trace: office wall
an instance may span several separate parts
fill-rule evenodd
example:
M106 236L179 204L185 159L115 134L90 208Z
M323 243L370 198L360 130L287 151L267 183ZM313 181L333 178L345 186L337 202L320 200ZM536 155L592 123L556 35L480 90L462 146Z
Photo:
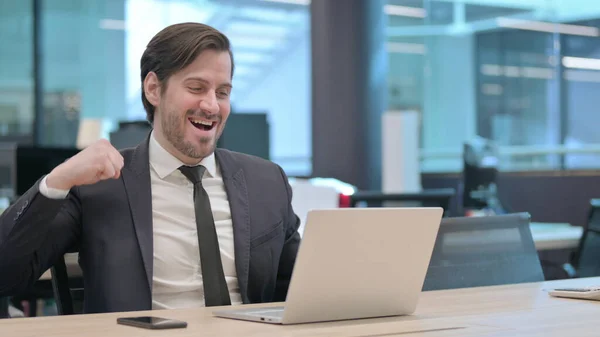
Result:
M22 1L0 1L0 128L0 135L4 140L6 137L32 135L33 107L33 36L31 6L31 1L24 0Z
M102 29L102 20L108 18L123 19L124 11L124 0L88 0L84 1L42 1L42 52L43 86L45 92L79 91L82 98L82 111L86 117L120 117L124 110L124 30ZM12 41L3 40L5 52L0 53L0 87L27 88L32 85L32 44L31 9L28 1L3 1L0 13L0 28Z
M515 213L523 211L531 213L533 222L564 222L580 226L586 224L589 207L589 200L593 198L600 198L600 174L582 171L555 171L547 172L500 173L498 180L498 188L500 201ZM422 174L422 183L424 188L441 188L450 187L458 189L461 178L458 174ZM454 207L460 200L454 200Z
M476 105L475 92L477 88L475 81L474 56L474 38L471 34L462 36L438 36L426 38L426 46L427 50L424 87L424 100L422 148L429 151L435 151L451 149L462 149L464 142L469 140L476 135ZM461 168L462 162L456 159L440 158L424 162L424 169L429 171L442 170L457 170Z
M600 115L598 111L598 92L600 92L600 72L596 69L569 69L565 71L565 76L570 81L563 81L564 95L563 109L568 113L567 119L564 126L566 139L565 143L575 147L583 147L589 144L600 144L600 135L598 131L600 124ZM588 58L596 60L600 58L600 46L596 37L578 36L563 36L564 56ZM590 168L597 169L600 163L600 154L571 154L564 156L567 168L583 169ZM598 27L600 20L593 20L577 22L579 24ZM575 78L580 79L575 82Z
M45 126L39 138L47 145L70 145L77 136L77 123L80 118L99 118L110 120L122 118L126 114L124 92L124 30L108 29L102 25L105 19L122 20L124 13L124 0L88 0L84 1L62 0L58 1L41 1L41 68L44 114L41 121ZM0 104L19 106L18 118L24 132L31 132L33 119L33 34L31 1L3 1L0 6L0 29L3 46L0 55L0 92Z
M30 90L33 86L32 77L33 65L32 61L33 41L31 1L0 1L0 40L3 44L0 48L0 90L6 88Z
M285 167L287 172L292 175L297 174L305 175L311 173L311 113L310 72L305 70L310 69L310 37L307 33L296 40L290 53L272 65L271 70L263 80L252 84L254 88L234 103L233 108L235 112L268 112L269 122L271 126L270 133L271 143L270 155L273 160Z
M474 39L472 35L464 36L442 36L430 37L425 40L427 49L425 82L423 123L424 127L423 142L423 147L427 149L440 149L456 147L462 147L463 143L475 134L475 92L476 88L474 70Z
M414 110L421 112L421 148L428 152L462 149L462 144L476 135L476 93L477 89L475 71L475 39L473 35L441 36L391 38L388 43L389 61L389 70L388 77L389 93L388 110ZM422 163L424 171L460 171L462 163L458 158L428 158Z
M124 0L87 0L85 1L43 1L42 14L42 48L43 52L42 65L44 82L43 86L44 92L78 92L81 98L81 116L87 118L97 118L116 119L126 117L125 100L125 30L107 26L105 20L124 20L125 9Z

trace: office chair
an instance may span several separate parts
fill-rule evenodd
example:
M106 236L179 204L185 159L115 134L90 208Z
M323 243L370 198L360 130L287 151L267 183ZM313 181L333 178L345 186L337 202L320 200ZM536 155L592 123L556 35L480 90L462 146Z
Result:
M600 199L590 199L590 207L588 215L588 220L586 224L577 250L572 259L572 265L576 272L576 277L587 277L600 276Z
M9 301L8 297L0 297L0 319L6 318L10 318L9 311Z
M479 217L466 217L444 218L441 223L425 280L423 291L431 290L448 289L544 281L544 276L529 225L531 216L527 213L517 213L513 214Z
M444 217L450 216L450 206L452 198L457 194L453 188L445 188L443 189L426 189L420 192L412 193L386 193L374 191L359 191L350 196L350 207L357 207L362 203L366 204L366 207L383 207L387 203L407 202L411 203L413 202L418 204L422 207L441 207L444 211Z
M478 211L483 210L490 211L494 214L505 214L510 213L506 206L499 199L497 189L497 182L499 161L498 156L498 146L492 141L481 137L477 137L464 144L463 157L463 167L461 187L462 193L462 201L461 214L467 214L472 211Z
M82 312L82 303L84 299L84 292L82 279L79 277L69 277L67 266L63 255L54 265L51 269L52 281L52 285L58 313L60 315L70 315L77 314Z

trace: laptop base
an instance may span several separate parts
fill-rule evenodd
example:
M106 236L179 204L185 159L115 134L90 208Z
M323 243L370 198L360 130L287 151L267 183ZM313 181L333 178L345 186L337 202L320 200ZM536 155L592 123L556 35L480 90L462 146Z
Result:
M221 310L213 312L213 315L220 317L227 318L250 321L269 323L276 324L282 324L283 320L284 308L283 306L277 306L273 307L269 307L246 309L235 309Z

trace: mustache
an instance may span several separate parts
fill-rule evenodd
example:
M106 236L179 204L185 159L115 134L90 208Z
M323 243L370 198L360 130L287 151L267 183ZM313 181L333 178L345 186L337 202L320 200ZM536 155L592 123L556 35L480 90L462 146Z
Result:
M221 115L219 114L211 114L201 110L189 110L186 112L186 116L188 117L201 118L205 119L209 121L221 121L222 119Z

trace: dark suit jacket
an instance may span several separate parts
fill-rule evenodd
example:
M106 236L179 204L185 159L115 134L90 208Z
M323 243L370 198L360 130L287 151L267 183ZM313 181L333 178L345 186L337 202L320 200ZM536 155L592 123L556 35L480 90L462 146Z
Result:
M0 216L0 296L13 294L28 288L67 251L79 250L79 263L84 274L85 299L84 312L102 312L150 310L152 305L153 245L152 207L148 143L147 141L134 148L121 151L125 161L121 178L73 188L65 200L55 200L44 197L39 191L39 182ZM266 160L217 148L215 155L222 174L231 209L234 234L235 264L243 303L283 301L286 295L300 240L298 232L299 222L291 207L291 189L284 173L280 167Z

